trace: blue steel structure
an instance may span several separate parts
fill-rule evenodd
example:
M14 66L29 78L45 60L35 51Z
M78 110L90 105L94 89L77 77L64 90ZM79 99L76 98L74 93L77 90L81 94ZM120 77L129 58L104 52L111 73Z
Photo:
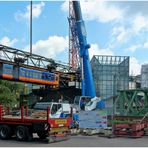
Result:
M82 86L82 96L89 96L93 98L97 96L96 95L94 84L92 73L90 61L89 56L88 50L90 47L91 46L87 43L86 34L85 25L83 20L81 11L80 2L78 1L73 1L73 9L75 14L76 24L76 28L78 36L79 43L80 47L79 52L81 68L81 72Z

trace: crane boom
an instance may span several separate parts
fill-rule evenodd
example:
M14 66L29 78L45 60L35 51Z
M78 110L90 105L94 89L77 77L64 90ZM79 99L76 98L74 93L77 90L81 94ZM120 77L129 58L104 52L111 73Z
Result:
M79 1L73 1L73 8L75 15L76 22L76 26L78 37L80 49L79 53L81 66L81 70L82 86L82 96L89 96L93 98L97 96L96 95L94 84L92 73L91 66L90 62L88 48L89 50L90 46L87 42L87 37L86 33L85 26L82 16L81 10L80 3Z
M75 14L75 21L76 21L75 25L78 38L79 46L79 52L81 69L81 73L82 91L82 96L76 97L75 98L74 103L77 107L77 97L79 101L79 108L83 107L84 105L85 110L89 110L101 109L105 107L104 101L99 97L99 99L96 95L95 87L94 86L94 82L92 74L92 70L90 62L88 48L89 50L90 46L87 42L87 38L84 21L83 20L81 11L80 2L78 1L72 1L73 5L73 10ZM87 101L88 100L90 101Z

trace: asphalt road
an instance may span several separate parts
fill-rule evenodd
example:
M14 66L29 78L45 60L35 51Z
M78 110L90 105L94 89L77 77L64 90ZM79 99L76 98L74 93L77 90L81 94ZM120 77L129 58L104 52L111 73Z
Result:
M15 140L15 138L11 140L0 140L0 147L147 147L148 145L148 137L136 138L109 138L94 136L83 136L80 135L76 136L70 136L72 137L68 140L55 143L47 143L38 139L39 138L34 138L33 141L29 142L20 142Z

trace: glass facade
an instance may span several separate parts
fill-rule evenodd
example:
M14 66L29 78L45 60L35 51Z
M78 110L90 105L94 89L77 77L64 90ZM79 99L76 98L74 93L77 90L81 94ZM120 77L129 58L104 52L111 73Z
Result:
M100 97L106 101L106 106L109 107L113 107L113 98L118 95L117 92L118 94L117 90L123 90L128 89L129 85L129 57L125 56L106 56L94 55L91 61L92 69L93 76L96 90L96 94Z
M141 72L141 87L144 88L148 88L148 64L144 64L146 65L142 65Z

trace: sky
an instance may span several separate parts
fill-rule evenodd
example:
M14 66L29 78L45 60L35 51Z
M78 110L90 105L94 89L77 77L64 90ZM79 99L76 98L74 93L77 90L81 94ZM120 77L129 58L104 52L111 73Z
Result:
M141 70L141 64L148 64L148 8L148 1L112 1L90 0L82 0L80 1L82 12L84 22L85 20L85 25L87 33L87 40L90 45L91 43L91 49L89 49L90 57L91 59L93 55L103 55L126 56L130 56L130 75L136 75L140 74ZM69 35L68 20L67 18L69 14L68 9L68 1L33 1L33 53L57 60L57 61L68 62L68 40L69 42L68 35ZM29 44L30 40L29 33L30 32L29 27L30 1L0 1L0 43L8 46L17 48L22 50L29 51Z

